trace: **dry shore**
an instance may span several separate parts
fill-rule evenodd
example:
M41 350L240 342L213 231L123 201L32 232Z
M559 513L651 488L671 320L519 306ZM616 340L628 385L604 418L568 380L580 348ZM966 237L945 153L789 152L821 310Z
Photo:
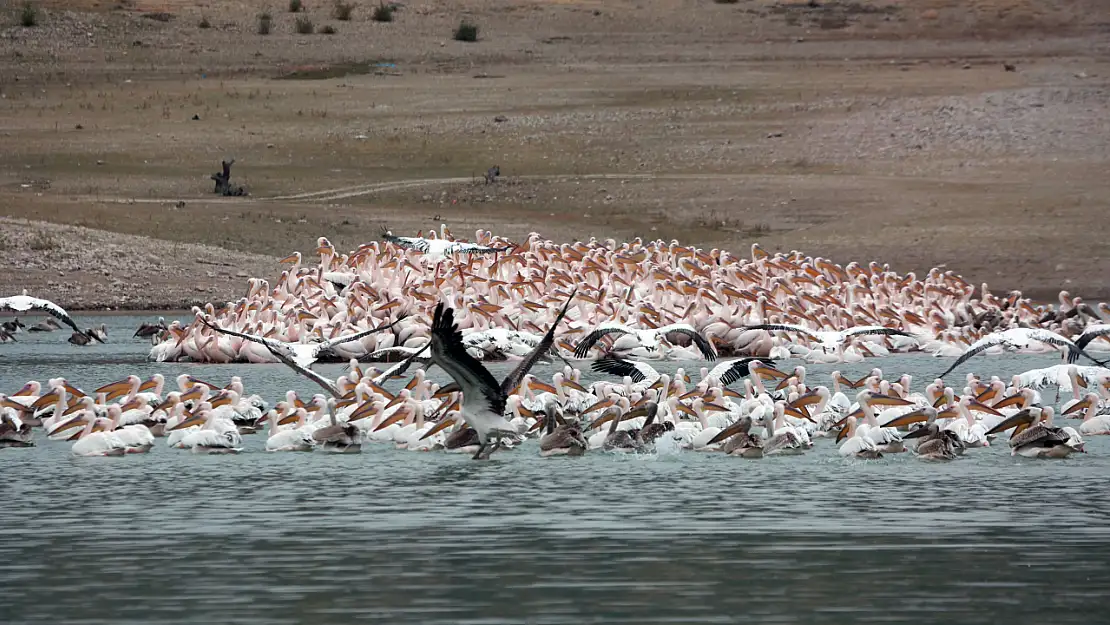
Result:
M1108 207L1110 144L1110 21L1100 0L946 0L846 2L667 0L641 2L554 0L404 2L390 24L370 20L371 3L356 3L352 21L337 20L332 3L306 1L307 11L294 16L283 2L61 2L39 2L40 24L25 29L14 14L0 16L0 217L6 256L1 288L12 293L24 287L74 308L178 308L242 296L247 276L276 277L277 258L327 235L340 249L352 249L385 227L411 233L447 223L461 236L480 227L516 238L535 230L553 239L643 236L744 251L754 241L771 250L797 249L843 262L877 260L905 272L943 265L997 291L1017 288L1049 301L1061 287L1092 300L1110 297L1101 220ZM208 175L233 156L233 178L251 191L247 198L216 198ZM480 26L478 43L454 42L451 32L463 17ZM297 17L335 28L336 34L295 34ZM505 176L486 186L480 174L496 163ZM258 35L258 13L271 13L273 33Z

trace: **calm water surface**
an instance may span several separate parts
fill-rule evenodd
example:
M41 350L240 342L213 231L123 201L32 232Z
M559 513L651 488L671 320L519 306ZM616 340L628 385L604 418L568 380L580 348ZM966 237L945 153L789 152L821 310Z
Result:
M534 441L482 464L457 455L411 453L368 444L362 455L264 454L264 435L245 436L247 451L235 457L198 456L159 445L149 455L95 459L73 458L67 444L40 437L32 450L0 450L3 502L0 506L0 621L7 623L734 623L738 622L1091 623L1104 621L1110 572L1105 476L1110 474L1110 440L1088 439L1087 454L1055 462L1012 459L1004 445L976 451L953 463L929 465L904 454L873 462L843 460L825 439L805 456L746 461L711 454L623 457L598 453L579 458L539 459ZM19 335L19 344L0 345L0 391L13 392L26 381L62 375L86 391L127 375L189 373L222 386L233 374L272 403L288 389L311 393L319 390L279 365L203 365L145 362L149 344L128 338L141 318L82 317L80 323L109 323L110 344L81 348L65 343L65 334ZM914 374L917 389L946 365L939 359L911 355L839 367L852 378L874 367ZM967 369L998 376L1057 363L1053 356L981 357ZM826 383L831 366L809 367L818 383ZM320 365L324 375L338 376L342 365Z

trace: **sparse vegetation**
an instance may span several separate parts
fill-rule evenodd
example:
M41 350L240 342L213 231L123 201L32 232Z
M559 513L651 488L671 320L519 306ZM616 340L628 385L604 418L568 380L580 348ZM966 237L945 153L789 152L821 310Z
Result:
M23 3L20 15L20 24L24 27L35 27L38 23L38 11L32 3L28 1Z
M288 11L292 13L297 13L302 11L304 7L303 6L302 0L289 0Z
M355 5L351 3L342 2L342 0L336 0L333 7L333 16L340 21L350 21L355 7Z
M206 16L202 16L202 17L197 26L202 29L207 29L211 28L211 24L209 20Z
M263 35L270 35L272 28L272 17L268 12L264 12L258 15L258 34Z
M371 17L372 20L378 22L392 22L394 18L393 17L394 9L393 7L382 2L373 10Z
M312 34L314 31L314 24L308 17L298 17L295 22L295 32L299 34Z
M337 29L331 25L326 25L319 28L318 33L322 34L333 35L337 33Z
M479 30L478 26L466 20L463 20L454 32L453 38L458 41L467 42L477 42Z
M28 245L29 249L36 251L50 251L58 248L58 243L52 235L43 231L39 231L29 240Z

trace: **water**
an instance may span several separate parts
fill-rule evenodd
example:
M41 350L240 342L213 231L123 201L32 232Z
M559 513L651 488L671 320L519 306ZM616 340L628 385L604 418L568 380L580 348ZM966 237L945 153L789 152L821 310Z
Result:
M68 445L38 437L35 449L1 451L0 621L7 623L695 623L767 622L1087 623L1100 621L1110 569L1105 520L1110 512L1100 480L1110 472L1110 440L1088 439L1088 453L1059 462L1012 459L1005 445L974 451L948 464L922 463L903 453L874 463L840 459L826 439L804 456L747 461L709 454L627 457L591 453L581 458L539 459L534 442L481 464L457 455L412 453L368 445L362 455L266 454L262 435L246 436L247 451L237 456L197 456L160 445L148 455L95 459L73 458ZM204 365L144 362L149 345L129 337L141 318L83 316L81 323L109 323L110 344L81 348L65 343L65 334L19 335L21 343L0 345L0 390L13 391L26 381L63 375L86 391L127 375L188 373L221 385L240 374L247 389L274 402L288 389L311 393L319 390L279 365ZM916 388L948 364L930 357L906 356L838 367L853 378L875 366L916 375ZM949 379L971 370L1000 376L1057 362L1050 356L979 357ZM831 366L808 367L817 383L826 383ZM324 375L339 376L342 365L320 365Z

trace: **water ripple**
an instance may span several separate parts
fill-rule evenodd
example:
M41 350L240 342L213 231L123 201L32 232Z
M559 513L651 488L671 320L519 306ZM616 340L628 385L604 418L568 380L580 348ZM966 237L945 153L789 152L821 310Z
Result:
M481 464L453 455L417 454L370 446L362 455L265 454L261 436L250 436L244 454L226 457L196 456L158 446L150 455L103 459L72 458L67 444L44 441L30 450L0 450L4 481L0 551L0 614L4 623L402 623L455 624L960 622L965 623L1091 623L1102 619L1102 592L1110 578L1104 524L1110 509L1101 495L1100 479L1110 471L1110 440L1090 440L1088 454L1056 463L1012 459L1004 447L976 450L952 464L923 464L903 454L876 462L844 461L826 440L805 456L746 462L710 454L634 457L603 455L540 460L534 443ZM145 345L117 339L138 319L106 316L114 343L84 351L48 334L3 347L0 390L12 390L27 380L63 375L86 390L133 373L193 374L219 383L239 374L249 390L273 400L289 389L315 391L282 367L142 363ZM840 367L850 378L876 365L928 379L940 360L903 357ZM1055 362L1048 358L1005 356L980 360L976 369L999 376ZM823 384L831 367L812 367L813 377ZM322 365L325 375L338 375L340 365Z

